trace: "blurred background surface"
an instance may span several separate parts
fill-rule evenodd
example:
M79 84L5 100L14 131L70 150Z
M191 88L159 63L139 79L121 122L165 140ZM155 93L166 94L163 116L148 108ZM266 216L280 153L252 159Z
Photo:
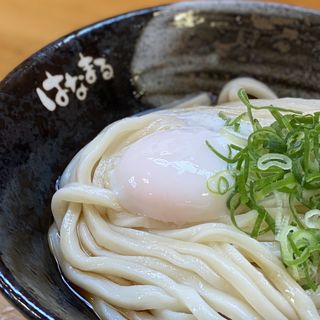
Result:
M140 8L163 4L170 2L178 2L178 0L95 0L88 1L84 0L1 0L0 21L0 80L11 70L17 65L33 53L55 39L76 29L99 20L124 12ZM279 0L279 2L302 6L312 8L320 8L320 0Z
M16 66L33 53L50 42L76 29L99 20L128 11L164 4L171 2L180 2L176 0L89 0L1 0L0 19L0 81L10 71ZM24 319L0 294L0 320L20 320ZM281 0L275 1L269 0L269 2L278 2L310 8L320 9L320 0Z

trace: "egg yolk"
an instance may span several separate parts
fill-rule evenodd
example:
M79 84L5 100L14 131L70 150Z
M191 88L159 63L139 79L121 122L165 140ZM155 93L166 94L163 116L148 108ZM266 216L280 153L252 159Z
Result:
M212 221L219 217L227 214L226 199L227 195L220 195L209 192L206 185L208 178L221 171L226 170L226 162L217 157L208 147L205 142L207 140L222 154L228 155L228 140L218 133L202 128L186 128L155 132L138 140L129 146L122 154L117 165L110 175L110 183L118 198L120 205L126 210L131 213L148 217L165 222L171 222L181 225L189 223Z

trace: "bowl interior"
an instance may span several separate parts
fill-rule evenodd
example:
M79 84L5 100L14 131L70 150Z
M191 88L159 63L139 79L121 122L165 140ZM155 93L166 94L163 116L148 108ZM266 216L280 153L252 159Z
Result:
M0 289L30 318L49 319L95 319L95 314L82 300L70 291L67 282L63 280L48 247L47 232L51 221L50 200L55 190L55 182L67 164L79 149L87 143L107 124L120 118L203 91L216 95L227 80L240 76L252 76L267 83L281 96L294 96L318 98L320 94L319 70L320 66L320 17L318 12L264 3L211 1L207 2L186 3L138 11L103 21L75 32L51 44L34 55L17 68L0 83Z

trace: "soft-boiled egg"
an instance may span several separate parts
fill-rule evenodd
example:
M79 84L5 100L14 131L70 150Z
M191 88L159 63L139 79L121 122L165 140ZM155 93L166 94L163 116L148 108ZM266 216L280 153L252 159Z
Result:
M129 145L122 153L110 177L110 184L117 196L120 204L126 211L165 222L171 222L181 225L189 223L211 221L229 213L226 204L228 194L222 195L210 192L207 187L207 179L227 169L227 164L210 150L206 144L206 139L221 153L227 155L230 139L219 132L224 122L215 122L217 127L213 128L186 120L186 126L160 131L156 131L141 138Z

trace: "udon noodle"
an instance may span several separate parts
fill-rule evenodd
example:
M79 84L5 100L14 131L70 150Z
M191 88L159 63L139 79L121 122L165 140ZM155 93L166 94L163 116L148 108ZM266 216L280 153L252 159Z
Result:
M169 109L165 109L147 114L123 119L108 126L75 156L63 173L58 189L52 198L52 210L55 221L49 231L49 241L51 249L65 277L80 289L101 319L142 319L210 320L217 319L320 319L318 311L320 300L317 294L303 289L290 275L279 258L279 248L269 233L256 240L236 229L227 216L216 219L183 223L168 222L148 216L129 212L121 204L107 173L113 169L124 150L134 142L154 132L180 127L185 119L192 121L188 115L197 112L204 114L202 120L221 111L231 115L238 115L245 109L237 100L237 90L244 87L251 96L266 99L276 99L275 94L266 86L252 79L235 79L227 84L221 92L218 106L209 106L208 96L204 95ZM293 106L304 111L320 110L320 101L286 98L271 101L282 107ZM255 213L249 212L239 217L238 224L245 226ZM267 113L261 109L256 115L265 122L272 121ZM270 102L263 100L256 100L256 104Z

